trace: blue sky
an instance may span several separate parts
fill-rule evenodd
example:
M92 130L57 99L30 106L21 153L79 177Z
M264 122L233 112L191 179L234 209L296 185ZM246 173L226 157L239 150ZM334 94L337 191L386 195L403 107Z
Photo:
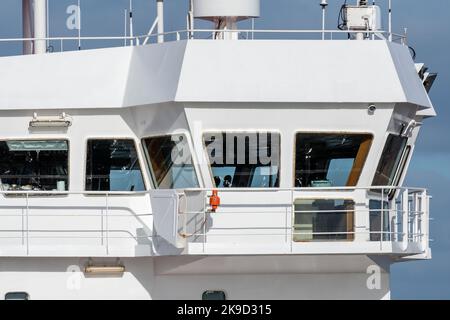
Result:
M417 51L417 62L425 62L433 72L439 72L439 77L431 92L431 97L439 116L427 121L421 133L405 184L417 187L428 187L433 197L431 208L434 220L431 224L433 259L429 261L412 262L394 265L392 269L392 299L450 299L450 214L446 211L450 204L449 188L450 184L450 127L447 121L450 117L450 112L446 105L450 97L450 17L450 0L394 0L394 31L401 33L408 27L409 43ZM263 29L317 29L321 27L319 0L262 0L262 17L256 21L256 27ZM124 34L124 10L128 5L128 0L82 0L82 18L83 36L119 36ZM21 0L1 0L0 21L0 38L21 37ZM50 0L51 36L76 36L74 32L66 29L65 22L67 16L65 12L68 5L75 4L77 0ZM135 14L135 34L146 34L155 16L155 0L134 0ZM166 30L184 29L187 0L166 0ZM336 29L338 8L345 0L330 0L327 23L329 29ZM20 54L20 46L0 44L0 55ZM380 0L376 2L384 7L388 0Z

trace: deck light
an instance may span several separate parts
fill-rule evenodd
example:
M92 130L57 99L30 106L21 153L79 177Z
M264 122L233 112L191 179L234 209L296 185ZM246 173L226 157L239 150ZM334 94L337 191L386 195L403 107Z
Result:
M35 128L38 127L67 127L71 126L72 122L72 118L64 113L58 116L53 116L39 117L35 112L32 119L29 123L29 127Z

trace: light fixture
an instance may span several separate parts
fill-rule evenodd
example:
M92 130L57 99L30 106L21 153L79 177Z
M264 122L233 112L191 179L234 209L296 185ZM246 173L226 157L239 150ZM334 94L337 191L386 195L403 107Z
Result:
M32 119L29 124L29 127L35 128L38 127L67 127L71 126L72 122L72 118L65 113L62 113L58 116L39 116L35 112Z
M121 262L118 258L114 264L112 264L94 265L93 259L89 259L88 263L87 264L84 269L84 273L89 274L123 274L125 271L125 267Z
M123 266L86 266L84 272L88 274L111 274L124 273L125 271L125 267Z

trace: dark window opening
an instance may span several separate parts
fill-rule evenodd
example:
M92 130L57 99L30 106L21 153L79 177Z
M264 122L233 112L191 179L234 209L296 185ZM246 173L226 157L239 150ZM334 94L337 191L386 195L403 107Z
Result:
M295 187L325 187L356 186L364 166L372 141L372 136L367 134L334 134L312 133L297 133L296 138L295 179Z
M294 235L293 240L297 242L341 240L342 241L350 241L354 239L354 202L350 200L301 199L296 199L295 204Z
M219 301L227 300L226 299L226 295L224 291L215 291L209 290L211 291L205 291L202 295L202 300Z
M198 188L199 184L193 162L193 160L186 136L181 134L154 137L143 139L143 143L145 147L148 161L151 167L152 177L156 187L162 189L173 189Z
M375 176L373 182L373 186L390 186L394 184L394 180L400 164L401 162L402 156L404 153L408 138L392 134L388 136L387 141L382 154L380 162L378 165Z
M11 191L26 191L30 190L39 191L68 191L68 142L63 140L17 140L15 141L0 141L0 185L2 190Z
M92 140L88 141L87 147L86 186L86 190L91 191L144 191L145 189L143 178L135 145L133 140L118 139Z
M5 300L29 300L29 294L25 292L10 292L5 294Z
M279 187L280 183L279 179L280 165L280 135L276 133L213 133L205 134L204 139L206 149L209 158L215 186L219 188L270 188Z

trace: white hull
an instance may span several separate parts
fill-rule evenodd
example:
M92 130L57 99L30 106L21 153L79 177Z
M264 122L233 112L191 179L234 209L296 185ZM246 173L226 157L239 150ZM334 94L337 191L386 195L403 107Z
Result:
M291 257L274 256L270 257L208 257L129 258L121 260L127 271L122 275L86 275L76 271L83 268L87 260L76 258L1 258L0 263L0 297L9 292L27 292L32 299L177 299L200 300L205 290L220 290L225 292L228 299L365 299L390 299L389 273L381 269L379 288L368 289L367 282L377 285L368 278L372 275L366 272L367 268L357 271L364 265L377 265L371 260L361 256L347 257L347 261L341 257L326 256L322 257Z

